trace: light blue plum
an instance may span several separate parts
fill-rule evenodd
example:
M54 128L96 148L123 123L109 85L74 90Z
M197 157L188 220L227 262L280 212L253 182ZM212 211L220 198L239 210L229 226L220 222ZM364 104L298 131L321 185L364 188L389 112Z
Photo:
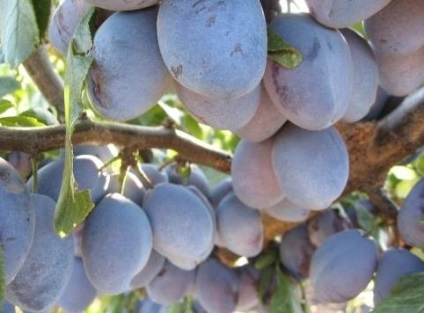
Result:
M200 122L215 128L223 129L233 131L245 127L250 120L254 118L260 104L261 87L259 85L249 92L239 97L228 99L216 99L199 94L188 89L177 83L177 94L185 108Z
M235 310L237 303L240 280L235 270L229 268L216 259L212 257L209 258L198 267L195 284L195 297L204 309L209 313L231 313Z
M339 31L324 27L316 22L307 14L281 14L272 20L269 27L287 42L301 53L303 58L299 66L289 69L281 66L269 58L264 77L264 84L272 101L289 121L305 129L314 131L324 129L336 123L344 114L348 107L352 94L353 68L351 55L348 44Z
M135 289L145 287L158 275L164 266L166 259L160 254L153 249L149 258L146 264L132 279L130 283L130 288Z
M353 66L353 81L352 96L347 109L342 118L342 121L352 123L360 120L366 116L376 99L379 82L379 72L375 56L369 43L358 33L350 29L342 29L341 33L348 43L352 58Z
M22 266L30 250L33 240L35 224L35 212L32 203L30 199L30 195L20 174L4 159L0 158L0 245L3 251L4 259L5 284L10 283L15 277Z
M424 249L424 224L421 222L424 217L424 209L423 200L424 196L423 192L424 188L424 178L416 184L407 196L404 202L400 208L397 220L397 228L403 240L410 245L419 247Z
M86 2L94 6L102 8L107 10L114 11L127 11L138 10L153 6L159 3L159 0L83 0Z
M252 142L244 140L240 141L236 148L231 166L232 181L234 192L241 201L252 208L263 209L274 205L281 201L284 197L284 193L278 182L278 179L272 163L272 153L274 145L273 137L261 142Z
M128 290L132 278L146 265L152 250L152 232L149 221L143 209L127 198L119 194L114 193L108 195L95 207L86 220L83 230L82 239L82 256L86 272L89 279L93 285L100 293L113 294L118 294Z
M312 257L316 249L311 242L308 235L306 224L303 223L284 233L281 240L279 248L279 254L281 262L291 276L292 275L295 279L303 280L309 277L310 265Z
M367 19L381 10L393 0L354 0L356 1L348 0L326 1L316 0L305 0L314 18L324 25L331 28L344 28L349 27L358 22Z
M97 291L91 283L88 278L85 271L82 259L78 257L75 257L74 260L73 270L65 288L58 302L58 306L62 309L67 313L81 312L89 306L94 300L97 295Z
M74 33L78 25L81 21L85 14L87 14L90 6L85 0L63 0L55 10L51 18L48 31L49 41L52 46L63 56L67 56L68 47Z
M167 90L171 78L163 62L160 54L156 36L156 28L157 6L141 10L128 12L117 12L110 16L98 29L93 40L93 47L90 53L94 60L87 76L87 92L88 98L94 110L105 117L117 121L125 121L136 118L144 113L156 103Z
M171 262L167 261L159 273L146 287L147 294L152 301L164 305L168 305L177 302L181 300L192 291L194 283L196 270L184 270L172 264Z
M343 140L337 131L332 127L317 131L309 131L288 123L282 127L276 135L272 149L272 166L274 170L277 181L282 191L289 201L303 208L313 210L318 210L328 208L342 193L347 183L349 172L349 158L346 146Z
M89 155L82 155L74 158L73 163L73 167L75 180L78 185L78 189L82 190L86 189L90 190L91 199L95 202L98 202L106 193L107 176L99 170L103 167L103 163L97 157ZM41 168L38 172L38 186L37 193L47 195L57 202L60 192L64 167L64 160L60 158L54 161L49 163ZM29 189L32 190L34 181L32 176L26 184Z
M314 292L313 296L316 303L338 303L345 302L357 296L360 292L364 290L371 280L377 265L378 256L376 243L372 239L366 238L360 230L346 230L335 234L329 238L317 249L312 258L310 269L310 282Z
M254 142L258 142L266 140L276 133L287 120L287 119L272 101L269 96L263 84L261 84L260 91L260 97L259 104L252 118L242 127L234 130L234 133L243 139Z
M54 214L56 203L50 198L44 195L32 194L31 198L34 208L36 216L36 220L33 243L23 265L16 276L10 283L6 285L6 291L5 296L7 300L24 310L31 311L42 311L50 309L59 299L61 294L65 288L71 274L74 260L73 245L73 239L71 235L65 238L60 238L53 227Z
M402 277L413 273L424 272L424 262L418 257L407 250L399 248L393 248L385 251L379 260L374 283L374 304L376 305L389 296L392 288Z
M154 249L165 257L171 262L185 270L189 270L193 269L207 258L213 249L216 227L215 218L210 209L197 195L184 186L168 183L163 183L156 186L146 194L143 205L152 227Z
M216 210L217 226L218 237L220 238L222 244L231 251L241 256L249 257L253 257L257 255L263 250L264 231L260 212L256 209L249 207L240 201L235 194L231 192L220 202Z
M184 87L207 97L219 99L228 99L240 97L253 90L259 83L263 76L266 63L267 48L266 22L259 0L240 0L224 1L216 0L206 1L188 0L184 1L174 0L163 0L160 5L158 17L158 40L161 53L165 63L172 76Z
M352 228L350 221L341 215L335 210L331 209L328 209L316 216L315 216L308 220L307 225L308 235L312 243L317 247L321 245L330 237L336 233Z

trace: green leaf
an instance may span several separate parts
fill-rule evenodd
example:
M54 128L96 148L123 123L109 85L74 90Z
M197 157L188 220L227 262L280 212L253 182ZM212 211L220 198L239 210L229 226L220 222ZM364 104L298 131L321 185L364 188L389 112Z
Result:
M78 190L73 173L73 152L71 138L77 121L83 109L81 98L82 91L85 79L93 59L84 54L91 48L90 20L94 12L94 8L92 8L83 19L77 28L68 50L65 77L65 83L64 90L66 133L65 152L65 163L61 189L55 212L55 227L57 232L61 235L68 235L73 229L78 224L84 220L94 207L89 190Z
M5 291L5 287L4 268L4 258L3 249L0 244L0 313L2 310L1 303L3 302Z
M38 127L45 126L45 124L40 122L37 118L32 117L23 115L18 115L20 116L12 116L0 117L0 124L4 126L15 127Z
M371 312L376 313L424 313L424 273L415 273L417 274L408 275L400 279L400 281L393 287L391 296L385 299L377 305L377 307Z
M34 9L37 23L39 31L39 37L43 40L46 36L46 34L48 27L52 8L52 4L51 0L32 0L32 2Z
M1 99L0 102L0 114L2 114L8 110L14 107L14 106L10 101L3 99Z
M277 262L279 262L278 252L277 254L276 251L277 250L270 250L272 251L260 255L257 259L254 265L256 269L261 270L262 270L269 267L273 265Z
M268 39L268 56L275 62L281 66L288 69L292 69L300 65L303 59L301 54L298 50L291 46L285 41L280 37L280 35L269 27L268 27L267 31Z
M365 206L360 203L360 201L357 201L354 205L357 214L358 222L361 227L365 232L369 232L372 231L375 225L376 218Z
M1 39L2 47L5 57L5 61L9 63L12 67L16 67L35 51L40 41L39 38L39 32L33 5L31 0L0 0L0 17Z
M267 299L266 300L268 290L273 281L274 273L275 272L274 267L267 267L265 270L261 271L261 275L259 281L258 289L257 290L259 299L261 299L261 301L265 303Z
M0 98L8 94L13 92L21 87L19 82L13 77L0 77Z
M269 311L271 313L303 313L300 296L299 290L299 286L293 282L290 278L282 273L280 269L277 269L277 288L272 296Z

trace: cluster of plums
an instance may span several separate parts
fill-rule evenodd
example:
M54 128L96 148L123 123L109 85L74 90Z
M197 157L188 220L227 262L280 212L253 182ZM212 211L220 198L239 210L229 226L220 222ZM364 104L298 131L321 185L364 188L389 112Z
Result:
M30 194L35 182L32 177L25 183L7 161L0 162L0 243L4 250L6 275L6 300L29 312L44 312L58 305L68 312L81 312L98 294L117 294L144 287L150 300L141 301L139 313L165 312L167 306L191 294L195 300L194 312L227 313L254 309L265 310L255 296L260 274L251 264L240 267L228 267L213 255L214 246L222 247L237 255L254 259L263 249L263 212L284 221L302 222L314 211L327 209L343 193L349 174L349 161L345 144L333 126L337 122L357 122L385 101L378 93L402 97L420 87L424 80L424 4L421 0L327 1L306 0L311 14L278 14L267 24L260 0L64 0L53 14L49 30L50 43L65 56L74 30L92 5L97 6L93 47L88 53L94 60L87 76L87 95L93 109L105 118L123 122L139 117L155 104L164 94L175 93L189 113L201 122L217 128L228 129L243 138L235 150L230 179L223 181L212 192L201 169L192 165L189 177L182 177L174 165L161 170L155 165L141 164L138 171L128 173L123 189L118 176L103 168L103 162L112 156L102 148L78 147L74 161L75 178L80 189L89 189L96 207L70 237L59 239L52 228L53 211L59 195L64 160L60 157L38 170L37 194ZM404 274L423 271L423 262L407 250L394 248L380 253L376 243L331 209L282 235L279 256L284 269L298 280L309 278L317 302L346 302L363 290L374 276L376 304L387 296L395 281ZM422 182L408 196L399 213L399 233L408 244L424 249L421 198ZM295 68L286 68L267 55L268 32L274 32L300 53L303 61ZM369 41L348 27L363 20Z
M161 169L156 165L145 163L128 172L123 186L119 182L120 175L102 163L115 155L110 147L76 146L74 164L75 178L79 188L89 189L95 207L84 222L77 227L70 236L60 239L53 227L54 208L59 195L64 163L63 154L38 169L36 193L29 193L34 187L34 175L24 182L22 175L5 160L0 160L0 189L2 201L0 205L0 241L5 257L6 298L4 313L8 313L6 307L10 302L28 312L48 312L55 307L60 307L66 312L82 312L97 296L124 293L144 288L147 297L139 303L139 313L165 312L169 306L189 296L193 298L193 312L224 313L251 311L266 312L266 306L259 300L257 292L262 274L251 261L241 266L227 266L213 252L214 247L224 248L239 256L253 261L263 252L264 234L260 210L241 202L230 176L211 189L200 167L192 165L188 176L181 175L176 164L169 165ZM382 251L376 242L361 231L355 206L347 207L344 212L329 208L311 219L296 206L286 202L281 208L266 211L282 221L300 222L299 225L283 234L278 244L279 262L288 275L299 281L308 279L313 291L312 301L319 303L336 303L345 302L357 296L374 278L374 299L376 304L388 296L393 285L404 275L424 271L424 262L406 249L394 248ZM423 180L413 188L399 211L398 230L404 240L410 245L423 248L422 201ZM371 205L362 199L361 206L375 213ZM19 168L27 173L25 166Z

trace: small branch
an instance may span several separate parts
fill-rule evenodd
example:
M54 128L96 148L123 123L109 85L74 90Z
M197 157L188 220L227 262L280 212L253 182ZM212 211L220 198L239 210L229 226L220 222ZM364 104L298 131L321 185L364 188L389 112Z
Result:
M73 144L90 144L105 145L110 143L114 144L120 148L128 147L141 150L155 148L172 149L178 152L181 157L191 162L201 164L212 167L223 172L230 172L231 155L218 150L212 146L181 131L163 127L147 127L141 126L84 120L76 124L73 140ZM35 128L16 128L0 127L0 145L3 151L11 151L15 150L33 154L63 147L65 142L65 126L63 125Z
M59 116L64 116L64 88L62 79L55 71L52 64L49 59L45 46L42 46L23 62L24 67L39 89L48 102L57 109Z

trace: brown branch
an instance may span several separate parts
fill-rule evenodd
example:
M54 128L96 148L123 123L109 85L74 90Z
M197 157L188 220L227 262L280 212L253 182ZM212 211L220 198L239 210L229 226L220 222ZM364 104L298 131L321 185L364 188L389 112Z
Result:
M181 131L164 127L148 127L124 124L84 120L76 124L73 140L73 144L92 144L103 145L111 143L121 148L128 147L141 150L152 148L162 148L172 149L178 152L180 157L188 161L212 167L224 172L230 173L230 168L231 156L224 152L220 151L214 147ZM16 150L32 154L59 148L63 147L65 142L65 126L63 125L35 128L16 128L0 127L0 147L5 151L11 151Z
M64 116L64 88L62 79L55 71L47 53L45 46L42 46L23 62L25 69L48 102L57 109L59 116Z

